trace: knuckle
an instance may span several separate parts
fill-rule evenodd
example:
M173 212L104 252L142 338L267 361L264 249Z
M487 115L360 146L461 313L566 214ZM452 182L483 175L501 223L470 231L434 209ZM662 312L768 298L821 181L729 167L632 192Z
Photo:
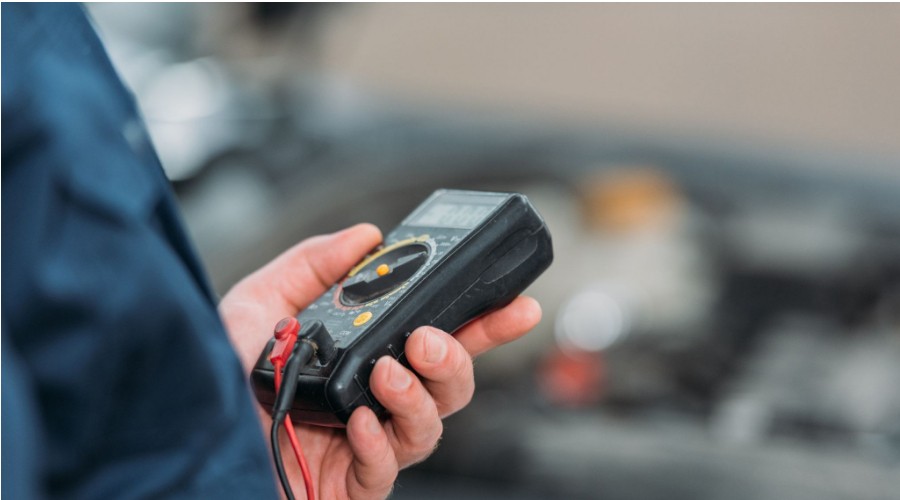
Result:
M471 357L465 349L460 345L456 350L457 356L454 364L453 373L454 378L458 380L468 379L472 379L474 371L473 368L473 362Z
M442 417L446 417L462 409L470 404L474 396L474 383L468 385L464 388L459 390L452 398L448 398L448 401L439 403L439 412Z
M458 403L460 408L464 407L471 403L474 396L475 387L474 383L467 385Z
M390 491L399 474L399 465L396 461L392 453L385 453L380 470L363 472L360 468L355 467L353 472L356 482L363 491L352 492L349 496L352 498L370 498L373 492Z
M439 442L443 432L443 425L440 420L437 420L437 424L430 432L424 433L406 446L407 452L412 461L419 461L423 460L432 454L436 448Z
M474 371L472 358L461 344L456 343L455 347L451 351L452 354L445 365L442 378L446 381L451 381L455 384L461 384L466 387L474 381Z

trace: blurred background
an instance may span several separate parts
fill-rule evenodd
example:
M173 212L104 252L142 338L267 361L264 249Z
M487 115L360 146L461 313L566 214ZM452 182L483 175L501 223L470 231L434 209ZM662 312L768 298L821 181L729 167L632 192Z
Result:
M900 29L898 5L543 5L101 4L88 7L117 67L136 97L218 293L301 238L369 220L387 231L438 186L526 192L545 217L554 238L556 262L528 291L544 304L544 322L527 338L477 359L478 390L471 406L447 420L445 438L433 458L401 474L393 498L414 498L887 499L900 492Z

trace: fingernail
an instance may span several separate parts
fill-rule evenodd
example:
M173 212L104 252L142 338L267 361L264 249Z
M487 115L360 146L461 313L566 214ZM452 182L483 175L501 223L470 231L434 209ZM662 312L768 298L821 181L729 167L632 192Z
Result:
M424 348L425 360L430 363L437 363L443 360L447 352L447 345L445 339L435 332L431 331L428 331L424 337Z
M392 362L389 371L389 383L392 388L398 391L404 390L409 387L412 381L410 374L401 366L397 362Z

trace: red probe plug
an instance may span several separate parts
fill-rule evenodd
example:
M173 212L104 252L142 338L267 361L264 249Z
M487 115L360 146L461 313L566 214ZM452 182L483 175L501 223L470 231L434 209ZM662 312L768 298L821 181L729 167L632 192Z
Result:
M269 356L269 361L276 366L284 366L291 354L297 341L300 325L297 319L293 317L286 317L278 322L275 327L274 334L276 341Z

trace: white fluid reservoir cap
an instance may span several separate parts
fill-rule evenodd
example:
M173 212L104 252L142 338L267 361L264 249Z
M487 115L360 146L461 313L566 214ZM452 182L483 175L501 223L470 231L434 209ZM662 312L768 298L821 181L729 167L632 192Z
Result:
M626 336L631 326L631 320L627 305L621 296L601 287L591 287L582 290L570 297L561 307L555 323L555 333L558 344L564 349L593 352L601 351L611 346Z

